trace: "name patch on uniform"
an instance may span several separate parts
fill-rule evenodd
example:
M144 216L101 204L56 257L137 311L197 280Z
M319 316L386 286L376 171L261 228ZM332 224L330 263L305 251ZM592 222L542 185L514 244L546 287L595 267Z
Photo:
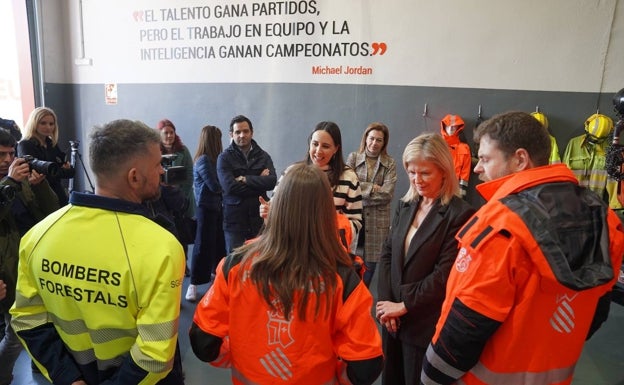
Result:
M120 286L122 274L118 272L77 265L48 260L44 258L41 262L41 272L54 275L50 279L39 277L40 289L59 296L72 298L77 301L106 305L124 308L128 306L127 298L124 294L113 293L109 290L101 290L95 287L87 287L71 285L71 281L65 281L61 282L57 279L60 277L96 284L97 286L109 288Z

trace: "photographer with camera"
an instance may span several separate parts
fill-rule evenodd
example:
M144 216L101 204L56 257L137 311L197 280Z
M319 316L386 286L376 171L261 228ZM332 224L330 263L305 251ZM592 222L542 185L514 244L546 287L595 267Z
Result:
M194 242L195 235L194 231L195 227L195 202L193 190L193 160L189 150L182 142L181 138L176 132L176 128L174 124L171 120L165 118L160 120L156 126L161 138L161 143L160 147L163 158L163 167L165 167L165 174L163 178L163 183L170 186L174 186L180 189L185 197L188 201L183 211L178 209L175 213L175 224L178 235L178 239L184 247L185 257L188 257L188 246ZM188 276L188 266L185 273ZM170 174L173 178L168 178Z
M183 192L177 185L180 181L185 179L185 170L183 166L172 166L175 154L161 155L161 164L164 172L161 176L161 181L158 196L151 199L145 200L141 203L148 209L150 218L174 235L182 245L180 233L178 218L186 212L189 203Z
M0 251L0 279L5 286L5 297L0 300L0 315L6 323L4 335L0 343L0 384L7 384L11 382L13 368L22 348L21 344L10 325L10 318L9 310L14 301L16 288L18 259L18 250L21 236L27 232L31 227L50 213L59 208L58 201L56 196L45 179L45 175L31 169L29 162L21 158L15 158L15 138L7 131L0 128Z
M63 179L73 178L75 173L74 169L66 159L66 154L58 147L58 137L59 133L56 114L52 109L45 107L38 107L32 111L25 125L23 138L18 144L17 152L21 158L27 155L32 156L33 160L45 162L51 162L59 167L53 167L57 172L46 173L46 178L50 186L57 196L60 205L63 206L68 203L68 194L66 189L62 182Z
M174 156L165 157L164 161L171 167L184 167L184 172L185 176L180 175L179 179L176 178L175 184L182 190L184 194L189 200L189 205L186 211L185 215L189 217L194 217L194 210L195 204L193 190L193 161L190 152L186 146L182 143L181 138L177 135L175 125L168 119L163 119L157 123L157 128L161 137L161 151L162 155L172 155Z

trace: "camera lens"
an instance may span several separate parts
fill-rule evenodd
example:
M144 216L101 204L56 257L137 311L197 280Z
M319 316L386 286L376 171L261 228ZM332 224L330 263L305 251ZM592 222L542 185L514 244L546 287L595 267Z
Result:
M0 204L3 204L11 202L15 198L16 192L15 188L13 186L5 185L4 186L0 186Z
M31 170L34 170L41 174L53 177L57 177L60 172L60 167L57 163L53 162L44 161L36 159L31 156L24 156L24 160L28 163Z

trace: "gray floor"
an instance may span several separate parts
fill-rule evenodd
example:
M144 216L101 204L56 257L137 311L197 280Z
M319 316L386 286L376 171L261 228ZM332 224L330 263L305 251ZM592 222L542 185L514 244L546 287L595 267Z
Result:
M624 307L612 303L610 316L608 320L586 345L577 366L574 378L573 385L624 385L624 331ZM180 341L183 363L187 385L218 385L231 383L229 370L215 368L198 360L190 349L187 332L192 320L195 305L182 299L180 330ZM31 372L29 358L23 351L15 367L13 385L42 385L50 383L42 376ZM198 287L202 294L208 289L208 285ZM376 283L374 278L371 288L374 294L376 287ZM188 277L184 284L183 296L188 284ZM381 383L379 379L374 385L378 385Z

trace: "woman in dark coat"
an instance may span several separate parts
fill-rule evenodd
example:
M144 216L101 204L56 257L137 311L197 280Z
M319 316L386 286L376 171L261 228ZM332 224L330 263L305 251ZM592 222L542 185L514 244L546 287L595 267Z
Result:
M58 166L56 175L46 174L46 179L58 198L61 207L68 203L68 193L65 187L62 183L62 179L74 178L75 169L66 160L66 154L62 151L58 145L58 137L59 133L57 116L52 109L45 107L38 107L32 111L24 128L24 134L22 140L18 143L17 152L19 157L23 157L29 155L41 161L52 162Z
M450 152L444 139L439 134L423 134L414 139L407 145L403 154L403 163L410 182L410 189L399 202L395 210L390 233L384 245L378 268L379 277L376 316L382 325L385 366L381 382L386 385L418 384L425 351L434 333L435 327L445 295L447 278L458 251L455 234L475 211L466 202L459 198L459 186Z

